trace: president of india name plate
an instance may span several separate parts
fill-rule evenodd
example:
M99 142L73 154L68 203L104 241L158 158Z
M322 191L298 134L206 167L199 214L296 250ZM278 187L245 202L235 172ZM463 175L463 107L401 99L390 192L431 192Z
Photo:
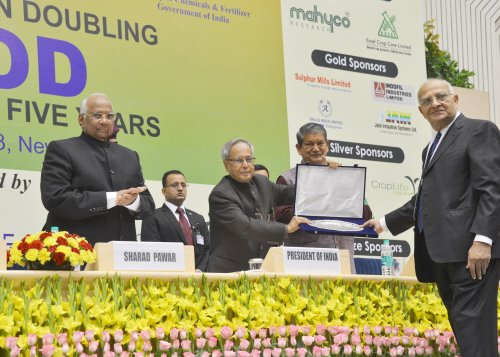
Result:
M359 225L354 223L337 220L314 220L309 223L310 226L322 229L340 231L349 231L354 232L363 230L363 227Z

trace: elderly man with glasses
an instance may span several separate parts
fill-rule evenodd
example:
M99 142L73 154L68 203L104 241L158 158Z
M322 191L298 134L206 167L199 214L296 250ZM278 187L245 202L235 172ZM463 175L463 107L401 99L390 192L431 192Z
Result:
M209 210L211 237L209 261L207 271L214 272L230 272L248 270L248 263L251 258L264 258L270 246L282 244L288 234L294 232L299 229L299 224L309 222L306 218L294 216L288 224L279 223L274 221L273 207L277 205L290 204L294 203L295 187L271 183L264 175L254 175L254 150L251 143L243 139L235 139L224 144L221 153L224 166L228 173L215 187L209 197Z
M48 213L44 229L49 231L52 226L86 237L91 244L115 240L136 241L135 219L142 219L152 214L155 208L153 199L145 186L138 155L137 153L116 143L110 143L108 138L112 132L115 115L112 104L104 94L95 93L83 100L78 118L82 132L79 137L52 141L47 148L41 174L41 199Z
M143 222L141 232L141 241L176 242L194 246L195 256L195 268L201 271L206 271L210 238L208 228L203 216L185 207L184 202L187 197L188 186L185 176L181 171L175 170L170 170L165 172L162 178L162 193L165 197L165 201L163 205L155 211L154 215L149 217Z

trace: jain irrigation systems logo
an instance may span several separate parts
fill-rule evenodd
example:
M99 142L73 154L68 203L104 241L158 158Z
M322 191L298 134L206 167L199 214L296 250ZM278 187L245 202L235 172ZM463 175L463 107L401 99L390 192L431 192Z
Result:
M389 16L385 10L382 15L383 19L379 30L378 33L379 36L394 39L398 39L398 36L396 28L394 24L395 24L396 18L395 16Z
M351 21L347 12L345 16L343 16L326 12L319 11L316 4L311 11L303 8L291 7L289 13L292 25L304 27L314 29L322 31L334 32L335 28L343 28L348 29L351 25Z

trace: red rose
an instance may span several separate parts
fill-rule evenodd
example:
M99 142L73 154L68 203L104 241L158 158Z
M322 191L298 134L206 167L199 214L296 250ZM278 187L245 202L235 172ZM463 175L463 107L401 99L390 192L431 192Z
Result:
M75 253L80 254L80 251L76 248L72 247L71 250L71 251Z
M92 245L89 243L85 241L81 241L79 244L80 247L86 250L88 250L92 251Z
M57 244L65 246L68 246L69 245L66 239L62 237L58 237L57 240Z
M58 246L52 246L48 248L48 251L52 253L54 253L56 251L57 247Z
M27 251L29 249L28 244L24 241L23 241L18 245L18 249L22 252L23 256Z
M55 252L53 256L54 262L57 264L55 265L62 266L60 265L64 264L66 258L64 254L65 253L59 252Z
M30 244L28 245L28 249L34 249L41 250L43 247L43 243L41 241L37 240L35 241L34 241Z
M41 234L39 238L42 242L48 237L52 236L52 232L45 232Z

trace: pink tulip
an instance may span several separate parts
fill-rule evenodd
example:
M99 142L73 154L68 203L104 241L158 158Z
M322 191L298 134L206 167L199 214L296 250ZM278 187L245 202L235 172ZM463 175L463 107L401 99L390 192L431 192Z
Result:
M353 349L352 345L344 345L344 347L343 351L345 355L352 355L353 351Z
M298 348L297 351L297 356L300 357L304 357L306 356L308 351L307 350L306 348Z
M401 339L401 341L403 345L409 345L410 343L410 337L409 337L405 335L406 336L402 336Z
M278 346L278 347L283 348L285 348L287 344L287 339L282 337L279 337L277 342Z
M103 357L114 357L115 355L115 353L110 351L106 351L105 353L104 351Z
M393 329L389 326L384 326L384 331L385 335L389 336L391 334L392 330Z
M379 346L376 347L376 352L377 356L383 356L383 352L381 347Z
M355 348L355 351L357 355L361 355L363 351L363 349L361 345L357 345Z
M296 346L297 342L296 343L296 338L295 336L291 336L290 339L290 345L292 346Z
M299 328L298 327L294 325L290 325L289 328L289 332L290 336L296 337L297 336L299 332Z
M69 352L70 348L68 343L66 342L64 342L61 347L61 352L62 350L63 354L67 354Z
M373 333L376 335L380 335L382 331L382 327L380 326L375 326L373 329Z
M183 357L194 357L195 355L191 352L184 352L183 355Z
M120 357L129 357L130 355L130 353L126 351L122 351L120 355Z
M181 343L181 347L183 351L190 351L191 349L191 341L189 340L182 340Z
M425 350L423 347L419 346L417 346L416 348L415 346L416 354L417 355L419 356L424 354Z
M94 331L92 330L89 330L85 331L85 337L88 342L92 341L94 338Z
M275 336L277 330L276 326L270 326L269 329L269 336L273 337L274 336Z
M172 348L176 350L180 348L180 343L179 339L176 339L172 341Z
M187 339L188 335L187 336L187 331L185 329L181 329L179 332L180 339L183 340Z
M127 348L128 352L134 352L136 348L136 344L134 340L131 340L128 345Z
M123 338L123 332L120 328L120 330L116 330L114 333L114 340L117 344L118 343L122 342Z
M262 327L259 331L259 337L262 339L266 338L267 334L267 329L263 328Z
M197 338L196 341L196 348L199 349L203 349L205 347L207 340L204 338Z
M276 347L272 349L271 352L272 357L279 357L281 356L281 352L282 352L281 348L278 348Z
M363 354L366 356L371 356L372 351L371 350L370 346L365 345L364 347L363 345Z
M228 340L226 340L224 345L224 349L225 351L229 351L233 349L234 343L232 341Z
M300 328L303 334L308 335L310 332L311 328L308 326L301 326L301 328Z
M314 336L315 343L319 346L320 346L326 341L326 337L322 335L318 335Z
M156 338L159 339L164 339L165 337L165 332L163 328L161 327L156 327Z
M270 338L266 338L262 341L262 345L266 348L268 348L272 347L272 343Z
M143 345L142 349L144 352L148 352L152 351L152 346L151 341L148 340L144 342Z
M50 333L46 333L42 338L42 344L45 345L49 345L53 344L54 340L54 334Z
M35 345L37 343L38 337L36 334L29 334L28 337L28 345L31 346Z
M263 351L262 355L264 356L262 357L272 357L272 353L270 349L269 348L265 348Z
M260 350L261 348L261 344L262 346L261 340L260 338L256 338L256 340L255 338L253 342L254 344L254 349Z
M411 347L409 348L408 349L408 356L412 357L416 356L416 352L415 347Z
M261 357L261 351L256 349L253 349L251 352L251 357Z
M89 343L89 352L93 353L96 352L99 346L99 342L94 340Z
M145 330L141 330L140 335L140 336L143 341L147 341L150 340L151 336L149 331Z
M249 352L245 351L238 350L237 357L251 357L251 354Z
M340 350L341 350L340 346L336 344L334 344L331 346L331 350L332 354L336 355L340 354Z
M114 352L118 354L122 353L123 349L121 344L119 343L115 343L113 347ZM161 346L161 341L160 344Z
M67 342L67 333L60 333L56 335L57 343L60 345L62 345Z
M203 335L203 330L200 328L196 328L195 330L195 334L194 332L196 338L201 338Z
M302 341L304 345L308 347L312 345L314 342L314 337L310 336L302 336Z
M200 357L210 357L210 353L206 351L204 351L201 355ZM165 357L167 357L166 354Z
M235 338L240 339L244 338L246 335L246 329L243 327L238 327L235 333Z
M210 337L216 336L215 335L215 333L213 329L211 328L207 328L205 332L205 338L210 339Z
M322 354L321 347L317 346L314 346L312 350L312 353L313 357L322 357Z
M364 343L367 345L372 345L373 343L373 336L368 334L364 336Z
M75 331L73 334L73 341L75 345L81 342L85 334L81 331Z
M431 346L427 346L425 349L425 354L431 356L433 355L433 348Z
M220 334L222 338L226 340L230 338L232 334L232 330L231 328L227 326L223 326L220 331Z
M18 337L6 337L5 340L5 344L7 349L11 349L15 347L17 347L17 343Z
M81 354L84 350L84 348L82 344L81 343L77 343L75 346L75 349L77 353Z
M159 343L159 350L162 351L166 351L170 349L171 347L171 343L168 342L163 340L160 340Z
M36 346L31 346L30 349L30 357L36 357L37 355L37 351Z
M278 329L278 335L282 337L286 336L286 326L279 326Z
M249 348L250 344L249 340L248 340L244 338L240 340L239 345L239 350L247 350Z
M392 357L397 357L397 353L396 348L392 347L391 347L389 351L390 353L388 354Z
M213 349L216 345L217 347L218 342L217 338L213 336L212 336L208 338L208 343L209 347Z
M53 356L53 355L55 352L55 346L50 344L51 345L43 345L41 349L39 350L42 354L42 356L47 357Z
M322 324L320 324L316 326L316 334L320 335L324 335L326 331L326 326Z
M291 348L286 348L285 351L285 356L288 357L294 357L295 355L295 349Z
M322 355L323 357L327 357L330 356L330 351L331 351L330 347L324 347L322 348L321 349Z
M236 357L236 352L234 351L224 351L224 357Z
M17 346L12 347L9 354L10 357L15 357L19 356L21 351L19 347L16 345Z
M251 329L250 332L250 337L252 340L256 338L257 334L257 331L253 329Z
M139 335L137 331L132 331L130 334L131 341L136 342L139 340Z
M363 330L363 334L366 335L370 335L371 333L370 327L368 325L364 325Z
M170 334L169 335L171 340L174 340L178 338L179 334L179 330L175 328L173 328L170 332Z

